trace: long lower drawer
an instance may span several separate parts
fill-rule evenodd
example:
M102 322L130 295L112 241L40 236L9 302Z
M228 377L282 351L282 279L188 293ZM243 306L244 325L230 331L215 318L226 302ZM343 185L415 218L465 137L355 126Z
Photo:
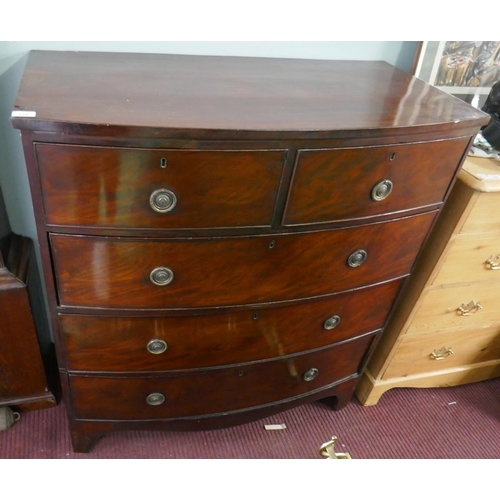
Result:
M395 279L409 273L424 237L434 219L436 211L416 216L358 227L293 234L279 234L262 236L177 239L153 239L76 236L54 234L50 237L54 261L58 298L61 306L113 308L188 308L215 307L292 300L324 295Z
M209 314L185 316L137 317L126 316L118 317L82 315L60 315L59 321L66 348L69 369L89 371L145 371L183 369L225 365L278 357L323 347L368 332L382 328L391 305L401 284L401 280L337 295L332 298L283 307L255 309L224 314Z
M359 375L362 361L373 340L374 335L367 335L331 348L306 355L287 357L281 359L226 368L174 372L160 376L125 377L121 376L70 376L71 395L76 419L132 420L163 419L222 413L269 404L308 393L350 376Z

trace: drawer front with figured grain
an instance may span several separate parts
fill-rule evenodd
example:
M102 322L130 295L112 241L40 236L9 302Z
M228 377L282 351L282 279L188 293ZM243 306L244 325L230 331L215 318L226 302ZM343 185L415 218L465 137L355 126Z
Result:
M399 145L299 151L284 219L284 225L296 225L371 217L438 204L442 202L449 185L449 179L454 173L466 148L469 137L452 140L427 142Z
M226 151L115 148L36 143L35 148L39 168L45 214L48 224L120 228L184 228L269 226L273 216L277 192L286 154L284 150Z
M178 371L167 374L136 377L71 375L70 380L76 418L87 419L160 419L212 414L239 410L277 402L302 395L348 377L358 375L362 361L373 339L374 335L367 335L330 348L304 355L288 357L281 359L208 370Z
M192 316L154 317L126 317L60 315L60 323L68 358L68 368L72 370L95 371L142 371L187 369L240 363L282 356L320 348L365 333L381 329L401 282L399 280L382 285L366 288L359 291L340 294L332 298L285 307L254 309L224 314L209 314Z
M435 332L431 335L415 335L404 336L391 363L381 378L387 379L410 376L428 372L432 373L466 366L470 367L475 364L498 360L500 356L500 324L493 328L471 327L470 331L457 331Z
M325 295L394 279L409 273L421 244L422 237L428 230L435 216L434 212L392 221L353 228L284 235L156 240L59 235L51 234L51 240L60 305L111 308L194 308L282 301Z
M498 311L498 298L500 286L498 281L491 282L467 284L454 287L437 288L429 290L424 295L407 331L408 334L433 336L436 332L449 331L461 332L467 331L493 329L500 332L500 317Z
M500 288L500 233L494 236L490 233L485 235L481 234L469 235L460 235L451 240L445 252L444 262L433 280L432 285L437 286L484 281L497 280Z

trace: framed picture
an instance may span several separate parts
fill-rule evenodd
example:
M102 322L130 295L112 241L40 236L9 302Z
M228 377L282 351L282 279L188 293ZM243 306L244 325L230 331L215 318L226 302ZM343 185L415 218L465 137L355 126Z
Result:
M500 80L500 41L425 41L418 44L412 71L414 75L438 88L459 98L478 108L482 107L493 85Z

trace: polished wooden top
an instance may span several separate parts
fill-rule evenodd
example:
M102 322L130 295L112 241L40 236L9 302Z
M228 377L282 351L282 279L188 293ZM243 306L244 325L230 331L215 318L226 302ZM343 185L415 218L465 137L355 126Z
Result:
M471 106L384 62L340 61L152 54L85 52L31 51L15 104L12 122L15 128L81 134L155 136L161 137L224 138L328 138L403 134L416 126L420 131L460 129L486 124L490 117ZM33 112L37 116L17 117L19 111Z

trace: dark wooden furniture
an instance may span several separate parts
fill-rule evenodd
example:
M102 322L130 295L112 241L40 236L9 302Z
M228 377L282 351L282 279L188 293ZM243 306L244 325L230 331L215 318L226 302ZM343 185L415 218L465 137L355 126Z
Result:
M56 400L48 381L52 378L45 372L51 367L44 365L34 321L27 288L29 264L32 257L32 240L15 234L5 238L5 259L0 251L0 406L8 406L18 411L29 410L37 410L56 406Z
M12 116L14 127L21 129L37 222L62 379L75 451L88 451L100 434L121 429L211 429L243 423L318 399L328 399L336 409L346 404L384 327L389 312L442 205L475 133L490 117L387 64L378 62L343 62L246 58L53 52L31 52Z

